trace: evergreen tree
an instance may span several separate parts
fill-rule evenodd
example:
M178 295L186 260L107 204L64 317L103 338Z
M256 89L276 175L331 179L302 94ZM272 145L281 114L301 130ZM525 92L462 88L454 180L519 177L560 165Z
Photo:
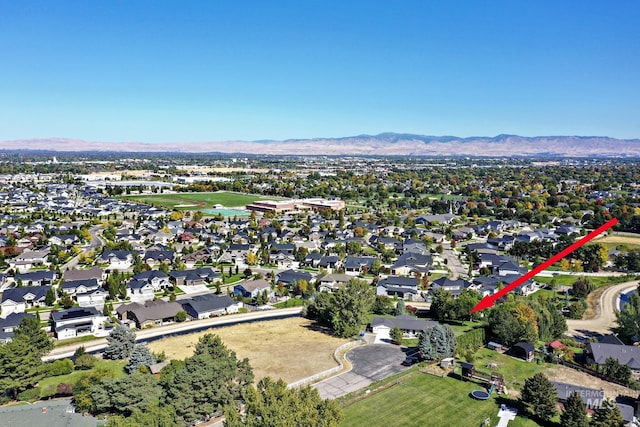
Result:
M403 336L404 335L402 331L399 327L393 327L390 331L390 338L393 343L401 344Z
M155 359L153 355L147 346L143 344L136 344L133 349L129 358L129 364L125 368L126 371L131 374L137 370L141 366L147 366L151 365L155 363Z
M618 406L612 401L608 400L604 400L600 408L596 409L593 414L590 424L590 427L623 427L625 423Z
M119 325L113 329L107 338L108 346L104 352L104 357L108 359L125 359L130 356L135 344L135 340L136 336L135 333L125 326Z
M244 395L246 403L242 416L236 407L228 406L225 410L225 427L239 427L244 426L251 427L274 426L306 426L329 427L338 426L342 418L341 410L334 400L320 398L317 390L308 386L301 388L288 388L283 380L274 381L267 376L254 387L248 388Z
M430 361L434 361L437 357L435 348L432 342L431 336L434 329L430 328L420 334L418 348L420 355L423 360Z
M54 291L53 288L49 288L45 297L45 303L47 306L51 306L55 303L56 299L56 296Z
M396 305L395 311L395 315L397 316L406 314L406 305L404 301L405 300L399 299Z
M573 392L568 398L564 405L564 409L560 417L561 425L564 427L588 427L589 424L584 402L577 392Z
M545 422L549 422L556 412L557 396L556 390L544 374L538 373L526 380L521 392L520 402L529 414L542 420Z

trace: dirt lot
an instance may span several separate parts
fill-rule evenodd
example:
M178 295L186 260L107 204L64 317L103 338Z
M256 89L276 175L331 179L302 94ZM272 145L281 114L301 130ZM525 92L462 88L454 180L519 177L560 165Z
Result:
M557 365L545 371L545 374L550 380L568 383L605 391L605 397L611 399L615 399L619 394L626 395L637 398L638 392L628 388L611 383L602 380L587 374L561 365Z
M334 350L348 340L338 339L313 328L311 320L298 317L285 319L251 323L211 329L207 331L159 340L149 344L149 348L155 352L164 351L170 359L183 359L192 355L198 339L207 332L219 335L227 346L236 352L239 358L249 358L257 380L266 376L284 379L287 383L299 380L338 365L333 358Z

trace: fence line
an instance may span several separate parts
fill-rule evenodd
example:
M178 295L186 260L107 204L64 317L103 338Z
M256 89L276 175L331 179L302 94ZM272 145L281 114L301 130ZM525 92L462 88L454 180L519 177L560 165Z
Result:
M354 340L356 341L351 341L340 346L335 350L333 355L334 359L338 364L338 366L329 369L321 372L317 374L302 379L292 383L288 384L288 388L299 387L330 375L340 371L344 369L344 365L342 359L339 355L342 351L346 349L363 343L363 340Z

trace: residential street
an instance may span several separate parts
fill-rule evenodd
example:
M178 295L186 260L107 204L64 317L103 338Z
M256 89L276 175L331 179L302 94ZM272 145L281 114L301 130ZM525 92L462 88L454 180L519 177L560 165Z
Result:
M618 299L620 294L631 290L637 287L638 281L631 281L618 284L607 288L601 295L598 304L598 311L596 317L586 320L567 320L568 333L578 336L583 336L588 337L597 334L610 334L615 326L617 326L615 312L618 308Z
M294 307L292 308L278 309L217 317L209 319L196 320L162 326L136 331L136 341L141 342L165 336L198 331L213 327L259 320L270 320L299 315L302 309L301 307ZM43 361L49 361L72 356L75 351L78 347L84 346L88 352L98 351L106 348L107 344L106 337L88 342L73 344L68 346L58 347L51 351L47 356L43 357Z
M450 278L454 280L458 278L467 279L468 277L468 266L463 265L458 258L457 251L452 250L450 243L445 242L442 245L444 249L442 256L447 262L447 266L451 272Z

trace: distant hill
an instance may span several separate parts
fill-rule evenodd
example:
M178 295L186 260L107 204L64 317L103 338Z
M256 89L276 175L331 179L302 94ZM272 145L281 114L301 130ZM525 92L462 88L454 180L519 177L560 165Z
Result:
M640 139L630 139L626 140L595 136L549 136L525 137L514 135L500 135L493 137L473 137L463 138L452 136L433 136L393 133L383 133L376 135L363 135L335 138L294 139L280 141L267 140L253 141L184 142L168 143L121 142L100 142L58 138L0 141L0 149L12 150L90 151L153 152L266 154L279 155L289 154L300 155L321 155L440 156L482 156L486 157L507 156L539 157L543 156L564 157L640 157Z

